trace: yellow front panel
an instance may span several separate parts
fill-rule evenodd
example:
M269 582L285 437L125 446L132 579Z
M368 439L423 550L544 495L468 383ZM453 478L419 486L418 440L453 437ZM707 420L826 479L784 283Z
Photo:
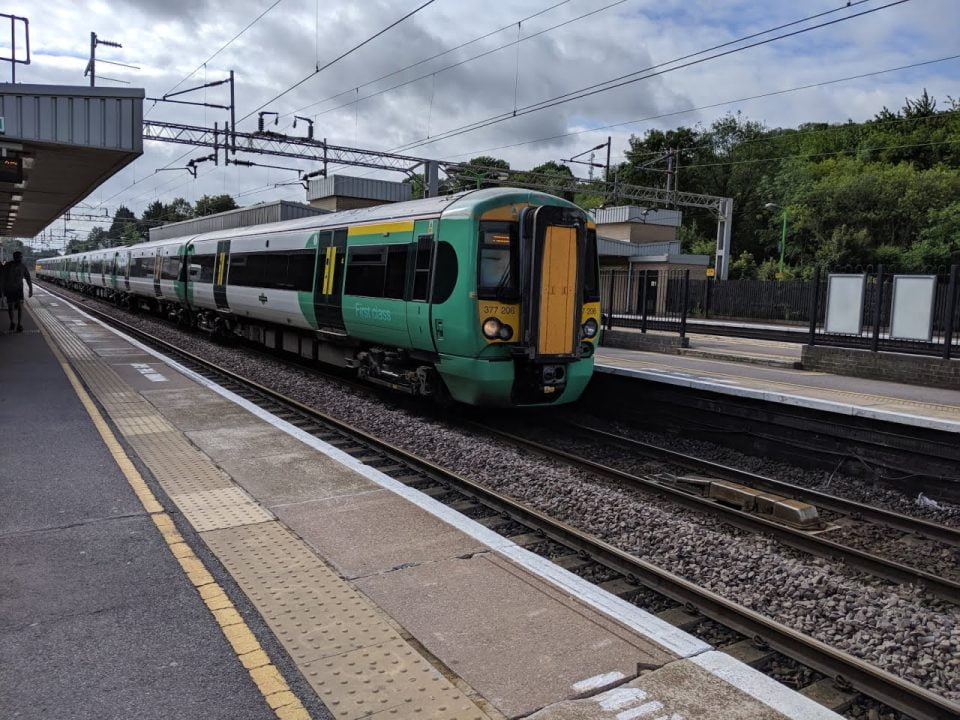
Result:
M538 352L543 355L572 354L574 347L574 317L576 300L577 254L576 229L552 226L547 228L544 244L542 267L542 281L540 305Z

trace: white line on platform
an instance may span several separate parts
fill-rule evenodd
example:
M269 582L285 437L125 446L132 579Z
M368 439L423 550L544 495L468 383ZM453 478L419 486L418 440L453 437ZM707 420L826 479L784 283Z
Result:
M808 408L857 417L861 417L955 433L960 433L960 422L908 413L870 408L865 406L820 399L812 397L739 386L733 387L714 378L705 379L688 377L681 377L679 373L665 372L642 368L629 368L597 362L596 369L601 372L685 387L694 388L782 404Z

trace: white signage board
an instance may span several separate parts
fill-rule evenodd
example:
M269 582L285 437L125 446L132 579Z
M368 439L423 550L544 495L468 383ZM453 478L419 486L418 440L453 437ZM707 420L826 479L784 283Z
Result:
M934 275L917 276L894 276L893 283L890 337L896 339L903 339L927 341L932 340L932 328L937 279Z
M866 274L830 274L828 280L825 332L830 333L860 335L862 331L862 320L866 282Z

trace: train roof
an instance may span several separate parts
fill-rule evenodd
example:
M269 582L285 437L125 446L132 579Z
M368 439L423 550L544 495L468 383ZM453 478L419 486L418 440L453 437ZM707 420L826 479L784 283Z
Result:
M408 219L437 217L449 210L458 215L467 215L475 205L502 198L515 197L520 193L530 198L559 200L553 196L533 190L508 187L477 189L447 195L330 213L271 223L211 231L200 234L190 234L126 246L130 250L139 250L183 244L187 242L215 240L261 234L350 225L374 222L385 222ZM102 250L75 254L80 255L115 250L120 248L109 248ZM572 203L560 199L561 203L575 207Z

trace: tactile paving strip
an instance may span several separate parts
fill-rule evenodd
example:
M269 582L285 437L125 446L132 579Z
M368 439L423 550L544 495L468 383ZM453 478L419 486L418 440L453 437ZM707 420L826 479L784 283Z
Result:
M189 493L171 494L171 497L198 532L250 524L267 522L273 519L272 515L256 502L239 487L231 486Z
M198 531L271 521L274 517L237 486L139 394L131 390L129 385L102 359L77 340L75 329L70 322L65 324L45 310L41 309L34 312L71 359L71 363L95 396L103 405L111 419L174 502Z
M483 720L486 716L468 699L456 690L450 693L448 681L404 641L398 640L317 661L306 666L303 674L339 720L370 717L379 718L416 718L423 717L447 720Z
M320 561L301 541L279 523L273 522L202 533L205 541L250 598L304 674L338 720L366 717L417 717L484 720L486 716L404 640L369 601Z

